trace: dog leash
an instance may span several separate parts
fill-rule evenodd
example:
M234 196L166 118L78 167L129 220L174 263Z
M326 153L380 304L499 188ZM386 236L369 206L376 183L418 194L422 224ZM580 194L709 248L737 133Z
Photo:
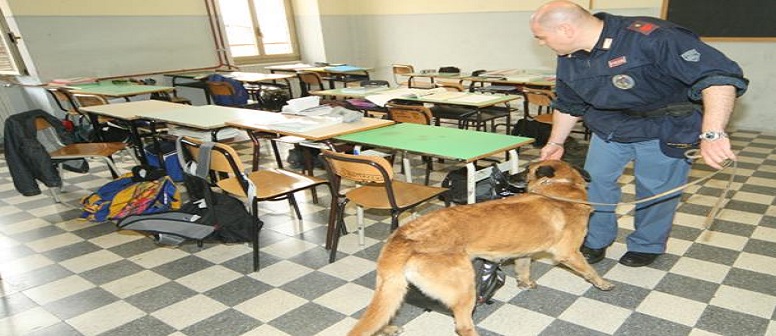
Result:
M707 216L703 225L704 230L709 229L712 223L725 203L726 197L731 189L737 170L737 162L729 159L723 163L721 168L714 172L698 179L664 192L645 198L629 202L609 203L603 203L584 201L557 196L543 194L530 190L527 192L560 201L591 205L596 206L614 206L632 204L638 204L648 202L683 190L691 186L705 182L723 171L727 168L732 166L733 168L724 190L720 195ZM696 149L686 151L686 158L694 160L701 158Z

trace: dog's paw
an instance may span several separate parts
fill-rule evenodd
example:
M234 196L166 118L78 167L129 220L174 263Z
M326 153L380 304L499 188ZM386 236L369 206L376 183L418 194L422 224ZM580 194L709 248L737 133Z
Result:
M523 281L524 280L518 280L517 284L518 288L523 289L535 289L537 286L536 282L535 282L531 280L527 280Z
M598 283L594 284L594 286L601 290L606 291L612 290L615 286L611 282L604 280L602 280Z
M393 336L400 335L403 331L402 327L392 325L388 325L383 328L374 336Z

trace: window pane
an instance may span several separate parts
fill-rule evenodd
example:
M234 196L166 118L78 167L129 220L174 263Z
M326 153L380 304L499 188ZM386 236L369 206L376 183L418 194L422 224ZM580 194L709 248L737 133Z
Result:
M259 55L257 44L257 39L247 0L219 0L219 6L229 44L230 50L233 57L254 56Z
M262 35L262 42L267 55L285 54L293 52L289 27L285 5L285 0L254 0L254 4L258 21Z

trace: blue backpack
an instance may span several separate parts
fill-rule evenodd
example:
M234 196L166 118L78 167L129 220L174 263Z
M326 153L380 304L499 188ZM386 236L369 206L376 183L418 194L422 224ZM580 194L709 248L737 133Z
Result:
M206 81L217 82L225 82L231 85L235 94L231 96L213 96L213 101L216 105L225 106L240 106L248 103L249 94L241 82L234 79L217 74L211 74Z

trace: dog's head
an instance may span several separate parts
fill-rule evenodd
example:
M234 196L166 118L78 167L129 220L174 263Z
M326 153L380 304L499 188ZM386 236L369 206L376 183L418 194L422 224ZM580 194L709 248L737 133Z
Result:
M583 185L590 180L590 174L583 169L560 160L545 160L531 165L528 170L527 179L529 185L529 189L539 183L543 184L556 183L563 183L579 185Z

